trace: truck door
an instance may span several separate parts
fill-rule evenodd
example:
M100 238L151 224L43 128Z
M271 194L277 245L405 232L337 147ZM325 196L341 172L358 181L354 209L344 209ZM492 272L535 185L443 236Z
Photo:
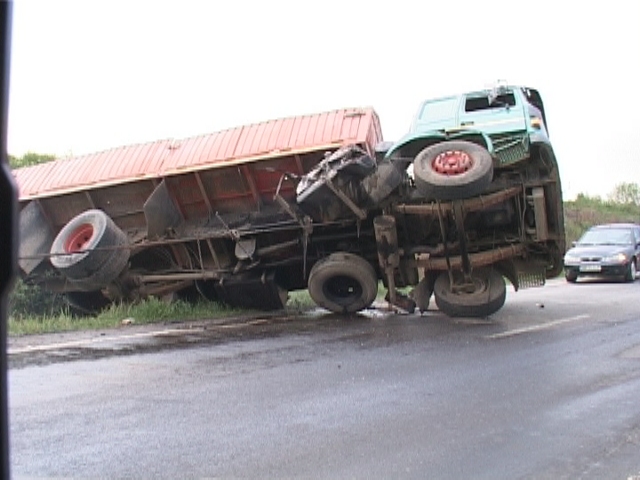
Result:
M447 129L455 125L458 112L459 96L449 97L425 101L420 107L412 125L411 131L416 132L423 132Z
M526 130L527 126L524 108L520 96L510 88L502 88L492 92L486 91L468 94L463 97L458 115L458 127L479 130L489 135L499 133Z

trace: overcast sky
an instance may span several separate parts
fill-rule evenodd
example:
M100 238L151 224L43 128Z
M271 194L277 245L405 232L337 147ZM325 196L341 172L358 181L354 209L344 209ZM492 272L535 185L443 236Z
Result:
M66 156L92 152L123 145L167 138L182 138L278 117L312 113L343 107L373 106L380 116L385 140L396 140L405 133L421 99L483 88L499 79L539 89L545 103L549 132L559 161L565 198L572 198L579 192L606 197L619 182L640 182L640 1L612 0L605 2L420 1L342 0L303 1L181 0L73 1L17 0L14 5L8 151L17 157L28 151Z

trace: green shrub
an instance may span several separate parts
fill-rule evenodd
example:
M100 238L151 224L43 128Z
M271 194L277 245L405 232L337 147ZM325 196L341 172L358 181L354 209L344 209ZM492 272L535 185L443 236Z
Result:
M9 155L9 163L12 168L21 168L38 164L45 163L52 161L56 159L55 155L47 154L40 154L32 152L27 152L21 157L16 157Z
M49 292L37 286L28 285L20 280L18 280L9 296L9 315L15 319L19 319L31 317L53 317L68 313L68 307L62 295Z

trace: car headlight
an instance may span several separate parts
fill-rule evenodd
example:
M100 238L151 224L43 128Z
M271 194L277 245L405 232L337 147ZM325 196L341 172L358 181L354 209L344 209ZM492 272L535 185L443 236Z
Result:
M566 254L564 258L564 263L567 264L576 264L580 263L580 258L577 256Z
M603 259L604 262L613 263L626 263L627 261L627 256L623 253L619 253L617 254L605 257Z

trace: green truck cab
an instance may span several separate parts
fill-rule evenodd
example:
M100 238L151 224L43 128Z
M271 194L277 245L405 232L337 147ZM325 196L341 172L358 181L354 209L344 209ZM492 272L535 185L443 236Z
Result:
M373 223L380 276L389 290L388 299L403 308L427 310L432 294L440 310L451 316L487 316L499 310L506 300L506 277L516 289L544 285L545 280L560 275L565 244L561 185L557 162L549 139L544 108L540 94L535 89L498 84L495 88L425 101L419 107L408 133L398 141L379 146L375 171L353 182L344 174L344 181L334 180L346 192L360 192L349 197L356 206L376 205ZM333 158L338 171L358 158L351 153L351 160L346 156ZM325 222L327 212L335 211L329 197L322 199ZM404 298L395 289L414 285L410 298ZM348 267L344 267L335 277L348 278ZM312 186L301 183L306 192L313 190ZM319 191L320 177L316 179L314 187ZM310 203L303 194L297 198ZM344 291L355 288L346 284ZM326 299L318 295L320 304Z
M465 141L479 145L492 156L492 168L498 169L508 167L536 155L534 150L545 149L545 155L555 158L548 134L543 103L536 89L500 85L491 89L424 101L419 107L408 133L391 147L386 154L387 158L414 158L420 165L413 166L428 176L428 166L424 164L423 157L417 158L424 149L444 142ZM442 183L472 169L471 162L465 162L465 155L443 155L433 164L434 174L442 172ZM475 190L473 182L465 183L464 192L460 192L460 196L472 196L488 184L491 176L486 171L479 175L483 180ZM418 183L424 183L419 176Z

